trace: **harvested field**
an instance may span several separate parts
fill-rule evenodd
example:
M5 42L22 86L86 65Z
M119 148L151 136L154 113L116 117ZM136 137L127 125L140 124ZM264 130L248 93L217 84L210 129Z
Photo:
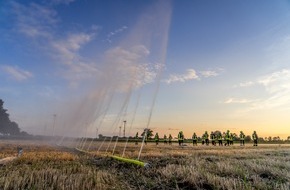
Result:
M195 147L191 145L180 147L176 144L170 145L161 144L157 146L151 142L143 148L141 160L150 163L150 168L144 168L112 159L109 155L113 148L112 144L108 149L108 143L98 152L98 142L93 142L90 151L86 153L75 151L73 143L68 143L72 148L53 146L45 142L26 141L22 142L5 140L0 142L0 159L7 157L11 157L17 154L17 145L21 144L24 151L22 156L4 165L0 166L0 189L290 189L290 145L261 145L254 147L249 144L244 147L237 146L227 147L199 146ZM125 153L126 158L137 158L140 144L130 143ZM115 151L116 155L122 155L124 144L118 143ZM104 153L107 148L107 154Z

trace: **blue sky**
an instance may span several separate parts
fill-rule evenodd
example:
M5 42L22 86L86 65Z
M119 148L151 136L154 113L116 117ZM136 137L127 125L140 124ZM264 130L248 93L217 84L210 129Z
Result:
M237 133L241 130L250 135L255 128L262 136L275 136L286 137L290 135L289 125L290 87L290 53L290 6L288 1L209 1L102 1L54 0L49 2L45 1L0 1L0 8L0 80L0 94L12 118L24 130L34 134L50 134L53 121L53 114L57 114L56 133L62 135L70 131L69 135L93 135L97 127L102 134L116 134L123 120L129 120L128 125L132 124L131 135L148 125L163 134L176 133L182 129L188 137L195 131L200 135L206 130L230 130Z

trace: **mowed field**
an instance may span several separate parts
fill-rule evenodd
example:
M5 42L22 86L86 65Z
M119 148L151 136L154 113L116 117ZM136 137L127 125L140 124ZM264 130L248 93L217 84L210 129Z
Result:
M290 144L276 145L270 145L264 144L254 148L252 144L248 144L244 147L240 147L237 142L234 146L228 147L208 146L187 144L187 146L179 147L176 142L172 146L161 143L157 146L153 143L148 143L143 149L140 160L150 163L150 167L146 168L131 164L118 161L111 158L115 143L110 144L106 141L100 149L101 142L93 142L88 152L89 142L81 148L87 151L86 153L75 150L76 142L64 142L62 146L53 145L53 141L47 142L38 140L36 141L30 141L0 140L0 159L17 156L17 146L20 145L23 149L23 155L5 164L0 165L0 189L264 189L290 189ZM126 149L125 154L126 158L137 159L141 144L136 145L131 141ZM117 143L114 153L119 156L122 155L124 148L124 143Z

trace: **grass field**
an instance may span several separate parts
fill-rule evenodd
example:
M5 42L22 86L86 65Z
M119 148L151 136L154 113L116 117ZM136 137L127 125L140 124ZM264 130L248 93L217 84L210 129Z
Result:
M17 145L21 144L24 151L23 155L5 165L0 166L0 189L270 189L290 189L290 145L261 145L254 147L248 143L244 148L237 145L230 147L198 146L194 147L190 144L181 148L177 144L169 145L161 144L157 146L151 142L145 146L142 152L141 160L145 161L150 163L150 168L144 168L112 159L110 156L114 146L113 142L110 146L106 142L97 154L97 152L100 142L93 142L89 153L84 153L74 150L75 144L71 142L66 144L72 148L53 146L49 143L41 141L21 141L2 140L0 143L0 159L11 156L16 156L17 152ZM137 145L130 142L124 156L133 159L137 158L141 143ZM121 155L123 151L124 143L118 143L115 150L115 155Z

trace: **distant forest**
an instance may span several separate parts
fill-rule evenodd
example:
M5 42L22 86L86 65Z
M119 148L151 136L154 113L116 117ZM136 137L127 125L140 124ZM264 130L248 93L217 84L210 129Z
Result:
M28 136L28 132L27 134L25 131L21 131L17 123L13 121L11 121L8 114L6 109L4 109L3 104L4 106L4 102L1 98L0 100L0 135L9 136Z

